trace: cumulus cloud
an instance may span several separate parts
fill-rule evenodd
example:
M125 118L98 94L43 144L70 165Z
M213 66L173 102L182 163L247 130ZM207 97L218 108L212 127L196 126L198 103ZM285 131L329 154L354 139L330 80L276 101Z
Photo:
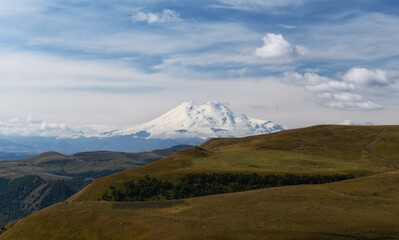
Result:
M386 86L390 84L391 83L388 79L385 71L381 70L369 70L365 68L355 68L357 67L350 69L343 77L344 82L348 82L356 84L360 86L372 87L373 86Z
M318 102L323 105L332 108L336 108L346 110L378 110L384 108L381 106L371 101L364 99L363 94L364 94L363 87L365 85L384 86L390 83L386 76L385 72L378 70L372 70L356 68L352 68L348 72L344 74L341 80L332 79L327 77L324 77L314 73L307 73L303 74L295 73L285 73L283 79L290 84L302 86L306 90L311 92Z
M178 13L174 10L169 9L165 9L160 13L152 13L150 12L146 13L141 11L136 13L132 16L132 20L135 22L146 22L149 24L162 23L179 22L184 21L180 18L180 14Z
M306 85L305 88L310 91L315 92L326 92L335 91L342 92L355 90L355 86L354 84L350 84L343 82L331 80L329 81L319 83ZM310 74L305 74L307 78Z
M371 122L360 123L359 121L349 120L351 119L347 119L345 120L341 123L339 124L344 125L375 125Z
M262 58L273 60L290 60L306 56L308 54L308 50L303 46L293 45L286 40L284 38L281 34L268 33L267 35L263 37L264 45L261 47L256 49L255 55Z
M16 118L4 121L0 121L0 135L7 136L40 136L47 137L70 138L76 138L82 136L99 136L100 132L108 131L110 127L103 125L83 125L74 127L68 126L63 123L52 123L42 120L30 115L24 120Z
M26 120L22 120L15 118L5 121L0 121L0 135L13 136L36 136L55 137L59 137L63 138L68 137L78 137L83 133L79 131L74 130L65 125L66 124L51 123L38 119L30 115Z

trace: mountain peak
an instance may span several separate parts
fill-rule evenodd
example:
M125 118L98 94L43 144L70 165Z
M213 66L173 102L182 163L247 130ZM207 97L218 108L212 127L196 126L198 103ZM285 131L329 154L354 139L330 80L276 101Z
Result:
M216 108L218 107L222 107L220 106L227 107L221 103L221 102L213 100L214 101L210 101L204 104L206 106L211 106Z
M184 102L161 116L151 121L132 128L125 129L113 132L113 135L133 135L139 137L137 133L147 132L147 138L160 138L164 139L169 138L199 138L206 139L216 137L240 137L252 135L263 134L283 130L283 127L270 121L249 118L243 114L236 113L219 101L210 101L202 105L199 105L193 102Z

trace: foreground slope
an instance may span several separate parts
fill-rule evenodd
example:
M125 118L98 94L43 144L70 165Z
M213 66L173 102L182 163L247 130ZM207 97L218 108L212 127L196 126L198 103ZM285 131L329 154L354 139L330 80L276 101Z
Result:
M399 152L394 150L399 148L399 126L342 126L324 125L300 129L289 130L271 134L231 139L212 139L200 146L180 151L169 157L143 166L99 179L71 198L75 200L98 200L110 185L118 186L129 180L143 178L146 174L160 179L173 181L185 174L193 172L239 172L265 174L269 173L278 174L292 173L297 174L352 174L356 176L363 176L392 171L399 169Z
M68 156L55 152L46 152L33 157L22 160L6 161L0 162L0 224L24 217L31 213L58 202L65 200L89 184L95 179L128 169L133 168L166 157L179 150L189 147L188 145L181 145L170 148L159 150L155 150L151 152L133 153L114 152L104 151L76 153Z
M399 239L399 173L399 171L321 185L307 185L271 188L237 193L217 195L181 200L146 202L68 202L58 204L36 213L22 220L9 230L0 236L0 240L49 239L212 239L359 239Z
M266 239L399 239L399 167L399 126L372 126L366 127L344 126L316 126L308 128L285 131L273 134L236 139L216 139L208 141L199 147L195 147L180 151L167 158L97 180L65 202L49 207L22 220L0 236L0 240L9 239ZM302 185L270 188L236 193L224 194L178 200L139 202L111 202L97 201L111 185L117 186L133 179L137 180L147 175L173 181L190 172L204 173L221 172L296 174L332 174L336 173L353 174L358 178L339 182L320 185Z

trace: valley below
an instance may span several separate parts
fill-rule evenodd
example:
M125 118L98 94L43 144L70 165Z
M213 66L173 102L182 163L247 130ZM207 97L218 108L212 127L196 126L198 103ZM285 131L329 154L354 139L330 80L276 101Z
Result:
M399 151L399 126L345 126L321 125L307 128L288 130L270 134L240 138L224 138L212 139L199 146L178 151L168 157L131 169L97 179L65 201L36 212L21 220L0 235L0 239L352 239L399 239ZM255 179L270 176L298 176L308 176L317 177L337 175L352 177L336 182L299 182L291 186L277 185L266 185L258 189L245 188L249 183L241 182L243 189L238 192L223 193L204 196L186 196L180 199L166 198L164 194L155 192L152 196L138 199L118 199L110 192L127 189L126 182L145 183L141 180L168 182L175 186L190 174L194 176L224 176L237 181L238 176L251 176ZM200 190L199 182L194 181L188 187ZM108 192L109 199L102 198Z
M4 161L0 162L0 224L21 218L31 213L56 203L65 200L98 178L129 169L154 161L161 159L179 150L189 147L189 145L180 145L171 148L159 150L155 150L151 152L131 153L103 151L91 152L83 152L70 155L65 155L55 152L47 152L22 160Z

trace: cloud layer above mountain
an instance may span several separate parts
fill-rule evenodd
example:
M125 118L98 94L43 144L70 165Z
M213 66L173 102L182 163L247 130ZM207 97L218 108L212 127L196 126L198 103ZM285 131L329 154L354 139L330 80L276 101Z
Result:
M99 125L91 125L69 126L64 123L53 123L39 119L33 116L29 116L25 119L20 119L16 118L3 121L0 121L0 136L38 136L47 137L70 138L77 138L83 135L86 136L100 136L99 133L111 130L109 126Z
M381 110L383 107L371 101L364 99L363 95L368 93L370 88L382 88L387 87L394 82L389 81L386 75L386 72L382 70L369 70L365 68L355 68L350 69L344 74L340 80L333 79L321 76L315 73L306 73L302 75L298 73L285 73L283 80L288 83L302 86L308 91L312 93L316 100L318 102L324 106L346 110Z
M391 1L343 1L278 0L266 1L257 0L163 1L159 0L143 1L87 1L3 0L0 9L0 120L3 124L13 118L24 119L28 114L53 122L65 123L69 126L94 124L123 126L134 125L154 119L167 110L185 101L207 102L214 99L230 104L232 108L259 119L269 119L289 127L298 127L322 123L337 123L345 119L362 122L370 121L376 124L395 124L399 118L399 30L399 6ZM47 132L63 131L61 126L47 124L45 128ZM9 126L20 128L34 123L22 121ZM35 123L35 128L40 128L41 124Z

